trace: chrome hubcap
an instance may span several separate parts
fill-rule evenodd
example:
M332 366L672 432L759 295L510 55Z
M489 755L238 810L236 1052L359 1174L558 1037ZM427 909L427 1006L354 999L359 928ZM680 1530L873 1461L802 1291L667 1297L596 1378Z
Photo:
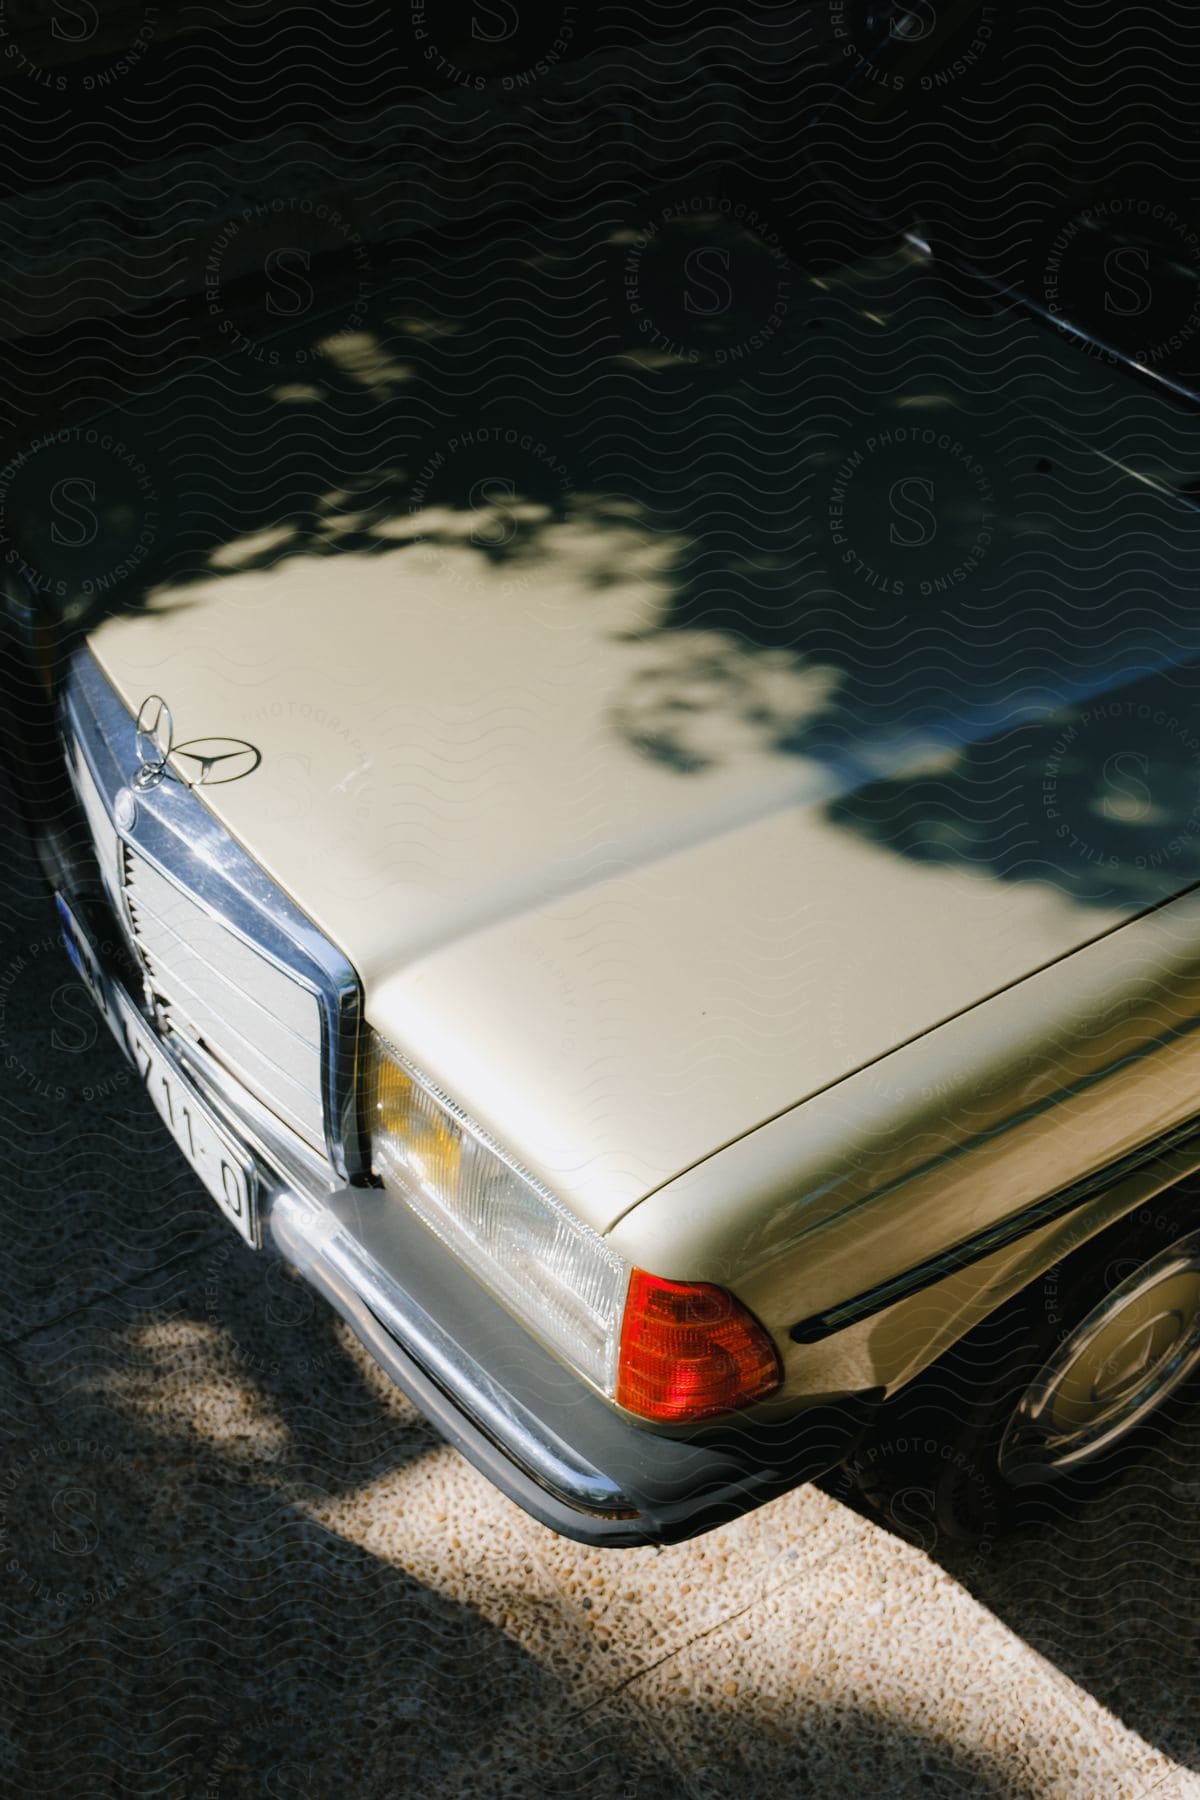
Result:
M1134 1272L1089 1313L1048 1360L1020 1400L1005 1431L999 1450L1000 1473L1014 1486L1053 1480L1103 1454L1161 1404L1200 1365L1200 1232L1183 1239Z

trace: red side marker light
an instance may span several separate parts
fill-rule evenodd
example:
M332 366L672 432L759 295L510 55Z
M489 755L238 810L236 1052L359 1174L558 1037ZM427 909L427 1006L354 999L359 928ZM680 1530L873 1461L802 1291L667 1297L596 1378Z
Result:
M636 1268L632 1272L624 1312L615 1398L623 1408L650 1419L679 1422L700 1419L748 1405L774 1390L782 1378L776 1349L766 1332L733 1295L713 1284L671 1282Z

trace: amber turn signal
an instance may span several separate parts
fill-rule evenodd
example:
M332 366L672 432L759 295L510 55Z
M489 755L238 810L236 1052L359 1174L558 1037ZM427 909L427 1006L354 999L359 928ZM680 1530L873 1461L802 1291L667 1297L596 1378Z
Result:
M762 1327L731 1293L713 1284L671 1282L635 1268L631 1274L623 1319L615 1397L619 1405L646 1418L667 1422L692 1421L743 1407L773 1391L782 1378L776 1348Z

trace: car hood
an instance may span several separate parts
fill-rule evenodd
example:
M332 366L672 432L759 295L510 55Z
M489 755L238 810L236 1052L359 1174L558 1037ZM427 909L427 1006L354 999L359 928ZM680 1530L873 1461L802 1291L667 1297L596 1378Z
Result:
M969 847L972 822L960 808L974 796L988 844L1005 833L986 774L953 792L936 756L840 790L827 765L763 746L752 715L767 704L796 711L819 705L833 675L818 668L753 669L753 659L702 633L664 648L636 632L653 572L633 567L598 599L586 583L583 533L512 593L481 573L469 552L445 552L434 569L418 553L281 566L164 598L143 617L111 622L92 644L131 711L152 691L168 697L178 739L227 734L254 742L263 758L252 776L200 791L210 808L357 966L370 1020L495 1135L602 1227L673 1174L798 1101L1121 922L1135 902L1114 892L1070 894L1069 878L1091 867L1056 839L1042 842L1034 879L1005 879L986 862L936 854L948 815ZM692 726L692 766L646 752L638 722L661 702ZM913 844L862 827L924 787L943 795L942 819L912 821ZM723 682L744 685L740 712L705 723L703 693Z
M1144 471L1028 410L1043 350L1006 322L981 353L1008 374L1005 396L952 394L920 373L892 382L875 423L861 418L863 308L843 319L854 362L826 346L819 377L839 401L802 428L797 466L811 486L722 478L736 500L734 576L708 580L703 526L675 531L606 495L531 518L512 555L499 554L504 531L522 524L519 494L497 522L479 505L376 522L364 549L348 529L337 554L277 557L270 539L226 546L201 580L163 586L92 634L92 650L133 713L151 692L169 701L177 740L224 735L253 742L263 760L244 778L199 790L214 813L352 961L362 978L368 1020L530 1169L603 1231L641 1198L748 1131L1200 879L1191 670L1153 665L1189 648L1176 598L1196 519ZM951 495L936 580L888 594L862 574L886 566L887 526L912 534L934 477L896 499L907 453L885 436L934 405ZM761 629L743 594L748 571L786 599L787 629ZM1123 431L1106 371L1091 414ZM814 528L780 544L778 524L799 508ZM922 316L936 339L944 327L927 295Z

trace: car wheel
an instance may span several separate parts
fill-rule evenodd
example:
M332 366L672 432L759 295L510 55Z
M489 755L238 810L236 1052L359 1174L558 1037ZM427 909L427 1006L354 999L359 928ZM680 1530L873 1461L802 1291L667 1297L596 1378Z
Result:
M1200 1367L1200 1231L1181 1237L1178 1210L1156 1202L1086 1246L997 1312L883 1408L847 1473L868 1510L899 1534L931 1545L930 1538L963 1543L1044 1518L1097 1493L1117 1475L1144 1444L1147 1425Z
M1007 1485L1018 1489L1066 1480L1103 1458L1143 1424L1189 1377L1200 1361L1200 1231L1183 1238L1134 1271L1096 1304L1046 1361L1008 1414L997 1450L998 1472Z

